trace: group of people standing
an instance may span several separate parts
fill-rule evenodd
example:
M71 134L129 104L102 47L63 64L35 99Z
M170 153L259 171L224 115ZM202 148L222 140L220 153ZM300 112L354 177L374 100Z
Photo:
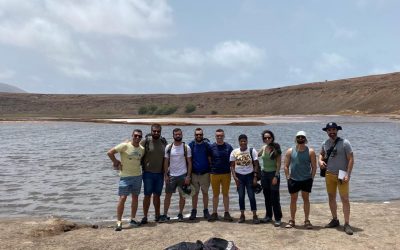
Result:
M131 140L119 144L108 151L108 155L112 161L114 169L119 170L120 178L118 191L117 222L116 231L122 230L122 216L126 199L130 194L132 197L130 226L134 227L148 223L148 214L152 198L155 214L155 221L161 223L169 221L168 212L173 194L179 189L179 206L178 221L184 221L183 212L186 201L187 193L191 193L192 208L189 220L197 219L198 198L201 190L203 205L203 218L209 221L224 220L229 222L233 221L229 211L229 194L232 177L235 182L239 198L240 217L238 223L245 223L245 197L247 193L253 215L252 220L254 224L273 222L276 227L281 227L282 212L280 202L280 192L282 152L279 144L275 142L275 134L267 129L261 134L264 145L258 150L248 147L248 137L242 133L238 138L239 148L233 149L231 145L224 141L225 135L224 130L216 129L214 144L205 138L202 128L195 128L194 139L188 144L183 143L183 131L179 128L173 129L173 142L169 144L161 135L161 124L152 124L151 133L143 138L142 130L134 129ZM284 155L284 170L290 195L290 218L285 228L296 227L295 219L298 195L300 191L304 204L304 212L305 216L304 227L308 229L314 228L309 220L310 206L309 198L317 168L317 160L322 173L326 171L325 179L332 219L325 227L336 227L340 225L337 215L336 194L338 189L342 201L345 222L344 231L350 235L354 233L349 224L350 211L349 194L349 182L353 166L353 153L349 141L338 137L337 132L343 128L332 121L323 128L329 138L323 142L318 157L313 149L307 146L307 134L300 130L295 137L295 146L288 149ZM262 219L258 219L255 194L262 191L264 196L266 213ZM138 206L138 198L143 183L144 188L143 211L144 216L140 222L135 219ZM218 215L218 208L221 192L224 209L223 217ZM165 194L163 210L161 215L161 194L165 182ZM212 213L209 212L209 189L210 185L212 190ZM114 156L120 154L120 161Z

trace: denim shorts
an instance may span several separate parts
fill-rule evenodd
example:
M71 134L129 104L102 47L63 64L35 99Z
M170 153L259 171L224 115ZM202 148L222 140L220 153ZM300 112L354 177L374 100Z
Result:
M120 177L118 192L118 195L121 196L127 196L131 194L137 195L141 194L140 193L142 182L142 175L138 176L136 176Z
M158 173L144 172L143 174L144 194L146 196L152 195L152 194L160 196L162 192L163 187L164 179L163 173Z

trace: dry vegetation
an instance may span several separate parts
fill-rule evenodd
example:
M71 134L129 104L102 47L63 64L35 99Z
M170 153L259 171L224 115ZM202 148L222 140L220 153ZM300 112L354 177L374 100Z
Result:
M189 115L269 115L318 114L400 114L400 73L392 73L390 74L376 75L333 81L312 83L272 89L258 90L180 94L114 95L66 95L21 93L17 94L5 93L0 93L0 114L3 119L46 117L93 118L138 117L140 107L155 105L160 108L167 107L178 107L172 115L188 115L186 108L190 105L195 105L195 110Z

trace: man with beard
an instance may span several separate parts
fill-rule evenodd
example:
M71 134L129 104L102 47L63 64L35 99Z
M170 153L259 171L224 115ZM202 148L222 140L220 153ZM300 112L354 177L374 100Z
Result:
M143 159L143 179L144 189L143 210L144 216L141 221L141 224L145 224L149 221L147 218L151 200L151 196L153 196L153 204L155 212L155 222L159 221L160 215L160 198L162 191L164 181L163 176L163 161L165 149L167 142L165 138L161 137L161 129L162 129L160 124L151 124L151 134L146 136L145 140L142 140L140 144L144 147L145 151Z
M306 133L302 131L297 132L295 140L296 146L287 150L285 157L284 169L287 180L289 192L291 196L290 207L290 212L291 218L285 228L291 228L295 226L295 216L297 208L297 204L298 192L301 191L304 205L303 207L305 216L304 227L307 229L312 229L312 225L309 219L310 207L309 195L311 192L313 181L316 171L316 155L313 149L306 146L307 142Z
M319 157L319 164L321 169L326 169L326 175L325 177L330 209L333 219L324 227L329 228L336 227L340 225L337 214L336 191L339 190L340 197L342 202L344 218L345 222L344 226L344 230L348 235L352 235L353 231L349 224L350 211L349 192L349 183L354 161L352 148L348 140L337 137L338 130L342 130L342 127L337 125L335 122L329 122L322 130L327 132L329 139L325 140L322 145Z
M194 133L195 139L189 143L191 149L192 155L192 183L195 187L196 191L195 195L192 198L192 210L189 219L196 220L198 199L200 189L201 189L203 200L203 217L208 220L210 216L208 208L208 201L209 199L208 192L210 184L210 167L211 155L210 146L208 140L204 139L203 130L200 128L196 128Z
M160 222L165 222L169 219L168 215L168 211L170 206L172 194L176 192L177 187L181 187L181 189L183 185L188 185L190 184L192 168L191 150L189 146L182 142L182 130L179 128L175 128L173 131L173 136L174 142L166 146L165 150L164 159L164 178L166 186L165 189L164 214L160 218ZM180 192L179 203L179 209L178 220L183 222L183 211L185 204L185 199Z

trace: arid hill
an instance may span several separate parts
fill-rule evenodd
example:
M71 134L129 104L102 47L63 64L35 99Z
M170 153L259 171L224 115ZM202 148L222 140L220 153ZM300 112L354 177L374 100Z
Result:
M0 93L0 114L3 119L14 118L50 117L95 118L136 117L139 113L144 114L153 108L154 114L162 114L161 110L172 108L172 115L258 115L333 114L400 114L400 72L387 74L367 76L333 81L312 83L272 89L240 91L196 93L188 94L107 95L64 95L19 93L21 94ZM187 106L192 106L190 111ZM138 112L141 107L143 112Z

